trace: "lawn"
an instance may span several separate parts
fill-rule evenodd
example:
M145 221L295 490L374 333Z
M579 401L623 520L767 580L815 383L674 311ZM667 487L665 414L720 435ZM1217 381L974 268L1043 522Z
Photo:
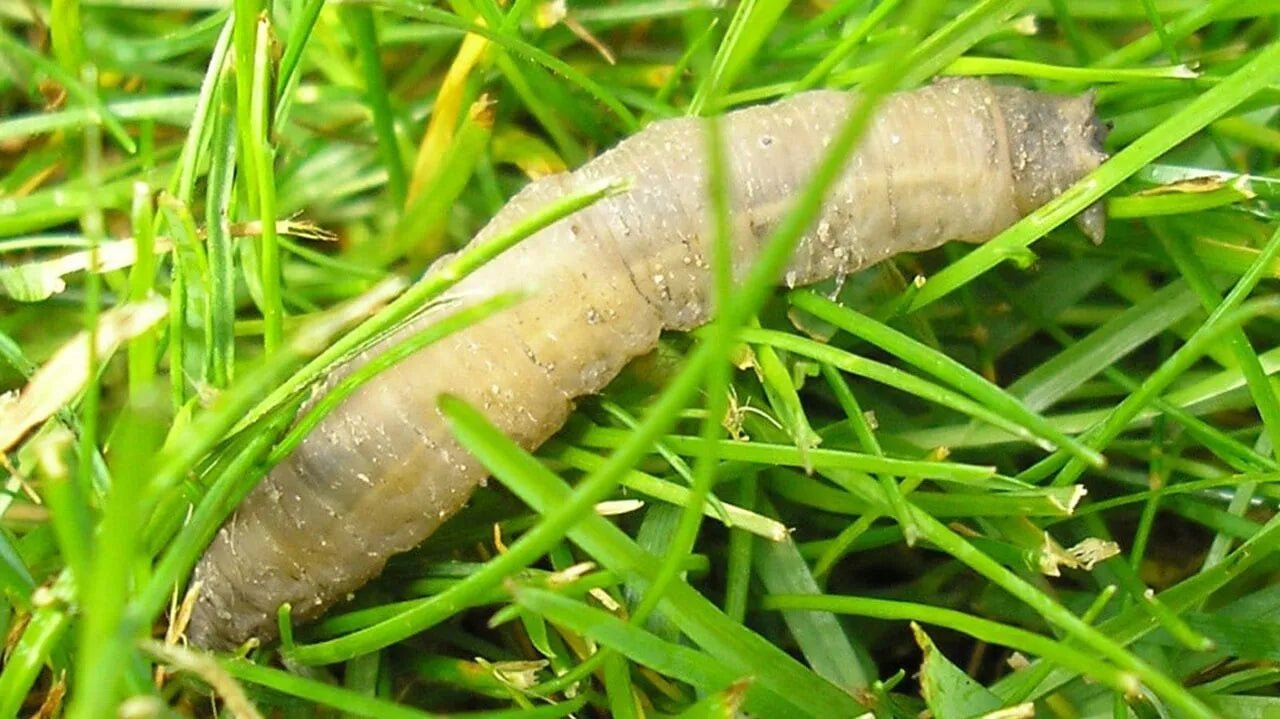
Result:
M0 0L0 597L4 638L0 716L725 717L1229 717L1280 717L1280 386L1269 375L1280 367L1280 221L1280 3L1275 0L806 0L450 1ZM336 402L299 405L332 369L534 231L628 188L615 185L561 197L489 243L465 245L530 180L577 167L658 120L718 114L817 88L860 91L866 109L941 76L967 76L1070 96L1089 92L1109 130L1104 165L988 242L897 255L855 275L789 290L783 268L868 119L855 112L733 290L722 252L711 268L727 311L695 332L669 332L598 395L582 399L565 428L532 455L507 438L479 408L450 396L422 421L445 423L493 476L460 514L315 623L297 624L280 608L280 640L215 654L186 643L190 573L223 522ZM724 164L710 162L705 201L719 248L732 240ZM500 297L408 340L418 349L520 301ZM1096 202L1106 203L1107 238L1096 245L1070 221ZM341 389L377 382L386 362L355 372Z

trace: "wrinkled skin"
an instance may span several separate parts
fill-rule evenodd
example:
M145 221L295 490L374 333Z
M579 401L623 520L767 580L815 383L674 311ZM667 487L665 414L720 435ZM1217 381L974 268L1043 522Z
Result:
M440 393L454 393L475 406L523 447L534 450L562 426L578 397L600 391L630 360L654 348L661 331L694 329L712 317L704 125L695 118L660 121L574 172L539 179L513 198L475 239L482 242L557 197L623 178L631 188L561 220L514 247L453 287L445 301L335 371L321 392L386 348L455 310L503 291L534 290L522 303L424 349L365 384L339 406L251 493L218 534L194 573L202 588L187 632L194 645L230 649L248 638L274 639L276 608L289 601L295 620L310 620L379 573L390 556L416 546L463 506L487 473L452 437L435 404ZM849 274L897 253L930 249L952 239L980 243L1060 193L1100 163L1099 131L1089 98L1062 98L970 80L951 80L887 98L785 272L786 283L795 286ZM778 103L731 112L722 118L732 207L734 271L742 277L763 242L810 179L830 139L858 100L852 93L815 90ZM1086 233L1101 239L1101 211L1094 207L1079 218Z

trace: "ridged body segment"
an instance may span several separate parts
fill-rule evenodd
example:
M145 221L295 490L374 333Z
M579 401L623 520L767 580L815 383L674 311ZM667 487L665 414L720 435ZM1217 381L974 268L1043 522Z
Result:
M660 331L696 328L712 317L706 151L702 120L687 118L657 122L576 171L537 180L512 199L474 241L482 241L561 195L623 179L630 189L563 219L512 248L457 284L442 301L336 370L316 395L394 343L470 303L510 290L533 291L520 304L427 347L362 386L339 406L245 500L214 540L194 573L203 586L187 634L199 646L229 648L252 636L273 638L276 607L289 601L297 619L309 620L377 574L391 555L414 547L463 506L487 472L454 441L435 405L441 392L462 396L526 449L535 449L564 424L576 398L600 391L631 359L654 348ZM851 273L899 252L929 249L950 240L980 241L991 237L1043 202L1046 173L1075 180L1099 163L1091 111L1079 101L1002 88L977 80L953 80L887 98L791 261L784 280L797 286ZM771 105L735 111L722 117L732 210L734 274L745 274L761 245L810 179L828 144L859 98L851 93L815 91ZM1046 157L1029 174L1022 149L1060 141L1070 147L1071 168Z

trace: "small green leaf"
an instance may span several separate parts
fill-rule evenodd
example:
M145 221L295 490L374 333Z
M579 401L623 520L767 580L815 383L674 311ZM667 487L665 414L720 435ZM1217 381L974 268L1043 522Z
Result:
M1001 708L1001 700L967 675L945 657L919 625L912 621L911 627L917 643L924 655L920 673L921 693L936 719L972 719Z

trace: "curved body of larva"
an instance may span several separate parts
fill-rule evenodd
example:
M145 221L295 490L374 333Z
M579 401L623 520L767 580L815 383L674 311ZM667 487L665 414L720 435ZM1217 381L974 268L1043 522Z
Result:
M474 301L512 290L534 290L522 303L422 350L362 386L339 406L245 500L209 547L194 573L202 588L187 632L198 646L227 649L252 636L273 638L277 606L288 601L300 620L312 618L378 573L391 555L414 547L463 506L487 472L455 442L435 406L440 393L454 393L476 406L523 447L536 448L562 426L578 397L599 391L633 358L654 348L660 331L694 329L712 316L704 127L696 118L657 122L578 170L537 180L511 200L478 237L481 242L556 197L613 180L629 180L630 189L561 220L510 249L456 285L442 303L337 370L329 385L398 339ZM899 252L928 249L950 240L982 241L999 232L1098 165L1097 128L1089 99L1055 97L973 80L951 80L886 98L811 229L800 242L786 273L787 284L800 285L855 271ZM735 274L742 276L761 244L811 177L827 145L858 99L851 93L818 91L725 115L723 129L734 226L732 256ZM1100 232L1101 218L1089 215L1088 228Z

